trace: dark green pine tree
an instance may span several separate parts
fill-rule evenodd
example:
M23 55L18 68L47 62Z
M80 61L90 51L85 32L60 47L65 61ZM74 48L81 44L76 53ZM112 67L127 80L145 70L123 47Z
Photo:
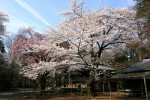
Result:
M139 57L143 58L141 59L146 59L150 58L150 53L149 55L150 49L150 0L135 0L136 2L136 7L135 5L137 12L137 14L136 15L138 19L144 19L144 22L142 23L138 23L139 28L137 29L139 29L139 33L138 34L140 39L143 40L141 43L143 45L139 46L139 42L136 47L140 48L136 50L139 52ZM147 40L147 43L142 42L145 40Z
M2 40L0 40L0 50L3 54L5 52L5 48Z
M136 3L137 17L140 18L145 18L146 21L145 26L146 31L150 34L150 0L136 0L137 4Z

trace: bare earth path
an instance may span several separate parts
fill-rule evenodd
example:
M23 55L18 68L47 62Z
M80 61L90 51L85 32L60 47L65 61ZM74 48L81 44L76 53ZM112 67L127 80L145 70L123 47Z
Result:
M61 97L55 97L48 95L44 95L36 94L36 96L31 93L25 93L25 92L22 94L20 96L18 91L11 91L9 92L0 92L0 100L110 100L110 98L108 94L102 94L90 99L87 98L87 96L82 96L68 95ZM112 96L112 100L146 100L145 97L135 97L127 96L117 95L115 92Z

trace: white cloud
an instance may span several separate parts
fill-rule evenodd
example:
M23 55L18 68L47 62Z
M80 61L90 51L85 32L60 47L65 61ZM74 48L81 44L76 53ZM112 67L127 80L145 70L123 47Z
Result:
M21 20L10 14L9 15L9 19L10 19L9 23L6 23L6 25L7 31L11 32L16 33L19 28L22 27L26 27L31 26L26 22Z
M20 6L26 10L35 17L46 25L49 26L51 25L47 22L49 21L46 21L46 20L43 16L38 13L40 12L38 12L34 9L28 4L24 1L22 0L15 0L16 3L20 5Z
M22 27L29 27L30 26L36 29L36 31L41 32L42 32L43 28L43 27L30 23L28 23L24 21L22 21L22 20L18 18L13 15L9 14L9 19L10 19L9 23L4 24L8 27L6 27L8 32L13 33L15 33L16 34L19 28L20 29Z

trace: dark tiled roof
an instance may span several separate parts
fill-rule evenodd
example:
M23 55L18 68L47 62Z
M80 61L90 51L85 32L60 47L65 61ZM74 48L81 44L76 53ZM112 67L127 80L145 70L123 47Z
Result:
M146 59L146 60L141 61L143 62L137 63L137 64L130 67L124 69L119 73L118 74L113 76L112 78L115 79L119 79L117 78L122 79L137 78L141 78L145 76L148 76L149 78L150 74L150 59Z
M136 78L141 78L145 76L147 77L148 76L149 78L150 74L150 71L146 71L148 72L140 72L130 73L126 73L122 74L122 73L112 76L113 79L123 79Z
M100 70L107 70L114 71L115 69L110 67L99 65L97 69Z
M130 73L137 72L150 71L150 59L145 59L147 60L144 60L141 62L137 64L130 67L126 68L121 72L124 73Z

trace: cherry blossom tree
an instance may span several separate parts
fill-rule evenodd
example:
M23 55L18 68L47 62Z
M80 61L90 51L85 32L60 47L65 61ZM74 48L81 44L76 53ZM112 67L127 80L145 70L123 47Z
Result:
M69 45L65 42L59 43L59 44L50 40L49 38L45 37L45 36L33 31L31 28L23 29L22 29L18 32L21 33L17 35L13 46L13 52L16 57L17 57L19 62L21 62L22 65L23 63L23 69L22 67L21 73L25 76L32 79L36 79L39 76L41 76L41 80L43 80L43 81L41 85L41 89L43 90L45 89L45 85L44 85L49 74L50 75L54 75L56 71L55 70L59 68L61 64L63 66L68 64L68 61L70 65L71 56L68 55L69 50L67 50Z
M17 35L15 36L13 45L12 46L12 51L14 55L17 59L18 63L19 62L23 61L28 64L29 63L33 63L35 59L31 57L24 54L25 53L29 50L30 50L30 49L29 45L34 44L38 44L39 46L43 37L40 33L36 32L30 27L28 28L22 28L19 30ZM31 60L28 60L29 59Z
M130 36L130 34L136 33L137 31L137 27L135 17L135 13L137 12L130 8L105 8L98 11L88 11L84 10L83 3L84 2L76 2L76 0L74 0L71 4L71 10L63 13L63 14L66 18L67 19L55 28L51 29L50 32L49 36L53 42L60 43L66 41L70 44L70 50L71 56L75 56L72 58L75 58L76 60L71 60L76 62L78 57L78 62L86 65L90 70L90 74L89 85L94 82L94 78L96 74L96 69L99 65L106 64L101 58L105 57L105 54L108 53L113 55L115 53L110 51L114 50L118 45L122 48L126 47L125 43ZM121 45L119 44L122 43Z
M114 55L114 49L118 47L124 48L126 46L125 43L132 33L137 33L137 27L135 19L135 11L129 8L105 8L98 11L86 11L83 6L83 2L79 2L79 3L74 0L71 4L71 10L63 13L64 16L66 16L66 20L58 25L58 26L49 30L45 37L40 38L36 36L35 32L28 30L19 31L23 34L19 34L14 46L14 53L21 58L25 59L29 63L22 69L22 73L29 78L36 79L39 74L44 75L53 75L58 67L65 65L78 64L84 64L90 71L90 76L88 84L89 84L89 93L91 93L91 85L94 81L96 75L98 74L96 70L99 65L109 64L103 59L108 59L109 57ZM26 35L23 33L29 33Z

